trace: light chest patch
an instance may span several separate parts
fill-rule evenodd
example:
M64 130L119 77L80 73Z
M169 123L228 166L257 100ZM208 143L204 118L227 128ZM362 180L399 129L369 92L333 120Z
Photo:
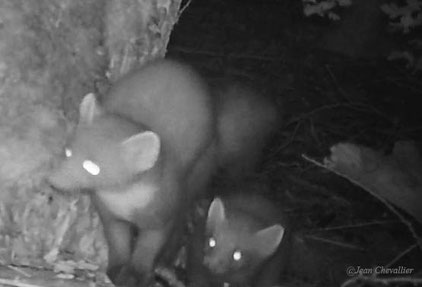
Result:
M97 192L98 197L104 205L118 217L127 221L131 221L132 217L137 210L144 208L153 201L157 189L158 188L150 184L141 183L137 183L126 189L122 190L102 190Z

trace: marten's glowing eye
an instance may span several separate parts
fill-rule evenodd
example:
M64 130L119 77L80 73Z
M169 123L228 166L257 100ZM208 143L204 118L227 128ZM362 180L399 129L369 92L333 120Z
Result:
M65 148L65 155L68 159L69 158L72 156L72 150L68 148Z
M212 237L210 237L208 241L209 248L210 247L212 248L216 246L216 240Z
M233 254L233 259L236 261L238 261L242 259L242 252L238 250L236 250Z
M85 170L92 175L98 175L100 172L100 167L96 164L93 162L89 160L84 160L86 161L83 161L82 165Z

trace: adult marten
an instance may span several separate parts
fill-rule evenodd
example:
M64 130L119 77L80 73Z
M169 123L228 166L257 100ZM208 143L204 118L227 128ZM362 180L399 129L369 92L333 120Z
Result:
M205 190L212 175L220 164L228 165L233 160L247 165L256 156L247 156L262 149L263 141L274 129L278 116L273 104L253 93L240 91L237 87L219 95L212 95L203 80L187 65L167 60L155 60L123 78L114 85L99 104L93 94L86 95L80 106L79 123L65 150L66 158L48 179L53 188L71 191L88 190L100 216L109 248L109 262L107 272L113 282L119 285L131 285L146 284L151 281L155 264L172 232L184 219L185 211L195 197Z

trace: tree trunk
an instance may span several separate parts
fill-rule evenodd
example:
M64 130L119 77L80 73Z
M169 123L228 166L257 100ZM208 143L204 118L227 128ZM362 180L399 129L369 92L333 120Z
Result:
M50 262L55 262L60 256L59 250L73 252L76 260L87 258L100 264L107 260L98 219L89 207L89 200L83 196L71 202L68 197L62 197L50 191L43 183L43 179L51 168L51 162L61 155L67 133L78 119L77 108L82 97L89 92L103 93L114 81L151 58L164 56L172 27L178 19L180 0L169 1L147 0L46 0L30 1L1 0L0 5L0 83L0 231L0 259L7 263L43 264L43 255Z

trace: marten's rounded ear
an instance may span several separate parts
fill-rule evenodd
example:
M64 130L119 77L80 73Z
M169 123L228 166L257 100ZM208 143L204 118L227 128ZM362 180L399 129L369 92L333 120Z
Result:
M94 94L92 93L88 93L83 99L80 105L79 112L79 124L83 124L88 125L92 123L93 119L102 113L101 107L98 104Z
M279 224L276 224L269 227L259 230L255 235L257 245L256 247L261 255L264 257L272 255L276 251L282 240L284 235L284 231L285 231L284 227Z
M122 142L123 152L125 158L129 165L133 167L135 173L143 172L153 167L156 163L158 159L160 151L160 140L157 134L151 131L145 131L130 137Z
M226 217L224 204L220 198L216 197L212 202L210 206L208 211L207 224L207 228L213 229L217 228L226 221Z

